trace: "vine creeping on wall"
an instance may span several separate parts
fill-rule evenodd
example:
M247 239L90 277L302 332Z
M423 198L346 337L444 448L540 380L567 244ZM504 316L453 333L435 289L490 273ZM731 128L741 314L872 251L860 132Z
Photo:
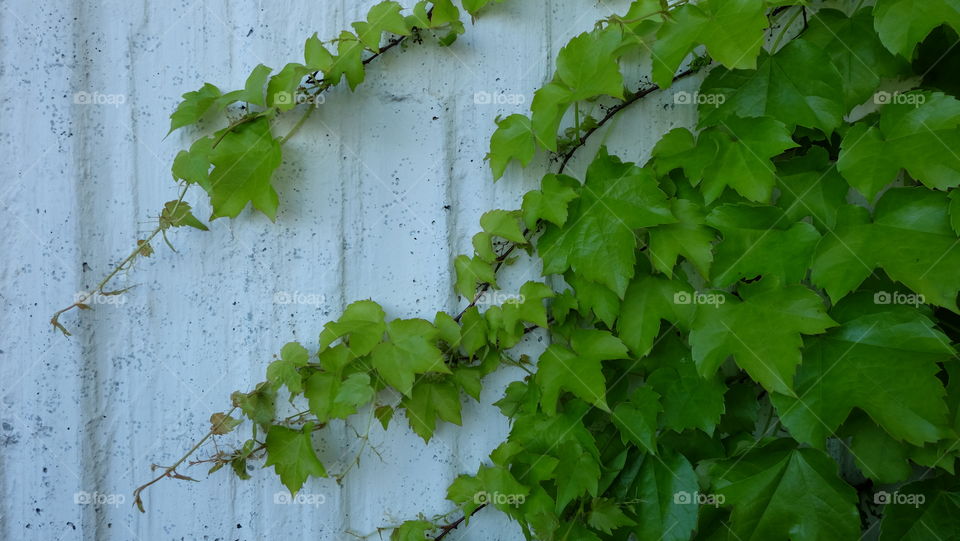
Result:
M530 114L499 118L488 157L495 179L544 151L555 157L556 173L547 173L516 210L490 210L481 218L472 253L453 260L464 308L428 319L390 318L374 300L359 300L324 325L315 348L291 342L266 369L266 379L249 392L234 392L231 410L212 415L210 431L185 457L135 492L171 476L207 442L250 422L252 437L200 461L247 478L247 463L262 459L294 494L310 476L331 475L315 453L312 434L362 411L389 427L398 412L426 442L442 422L462 424L461 399L479 400L484 377L504 365L520 367L527 376L510 384L497 406L513 425L508 438L478 468L457 478L446 490L460 517L451 521L417 517L393 528L394 540L443 539L484 507L507 514L530 539L917 539L958 537L960 394L957 358L960 249L960 105L957 80L946 67L958 40L960 5L956 0L849 2L734 0L680 1L636 0L623 15L602 20L559 50L553 77L534 94ZM306 43L306 61L269 78L256 70L240 95L207 88L186 96L171 126L194 122L215 103L245 101L262 106L178 155L174 176L209 192L216 216L234 216L249 203L271 216L277 204L268 180L282 143L269 133L270 119L345 76L352 86L362 77L363 50L377 55L383 30L405 37L424 27L460 31L459 12L450 2L420 3L404 18L397 3L384 2L351 34L338 37L336 58L314 37ZM698 107L697 129L676 128L664 134L645 163L628 163L600 148L581 179L564 174L570 158L620 111L653 92L668 92L675 79L706 72L696 93L674 92L674 103ZM542 261L544 280L526 282L508 302L481 310L478 298L498 285L499 271L522 256ZM535 363L511 350L534 330L551 339ZM179 198L159 228L199 225ZM649 69L650 84L636 85L625 74L638 67ZM284 399L298 406L293 416L278 413ZM386 387L402 395L399 405L385 401ZM464 2L470 13L486 2Z

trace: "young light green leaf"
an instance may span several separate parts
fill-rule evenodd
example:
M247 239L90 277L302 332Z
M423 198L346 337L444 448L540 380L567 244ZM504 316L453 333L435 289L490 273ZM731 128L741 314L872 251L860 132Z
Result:
M268 119L260 117L254 120L240 124L226 132L210 153L210 160L214 167L210 174L210 195L213 212L211 219L222 217L236 217L249 203L275 221L279 200L271 182L273 172L281 162L281 151L279 143L272 136Z
M281 481L290 491L292 495L297 493L309 476L327 477L327 473L323 465L317 457L314 451L311 439L314 424L308 423L300 430L292 429L276 425L270 427L267 433L266 442L267 458L263 466L274 466L274 470L280 477Z

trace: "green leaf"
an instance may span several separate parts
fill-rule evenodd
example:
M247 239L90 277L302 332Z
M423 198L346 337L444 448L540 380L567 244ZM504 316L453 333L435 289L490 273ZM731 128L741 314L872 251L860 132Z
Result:
M819 147L812 147L805 155L778 162L777 167L777 185L780 195L776 203L785 213L789 224L809 217L816 228L824 234L835 227L838 209L845 203L849 187L829 158L827 151Z
M581 198L570 205L570 218L564 228L549 228L538 242L538 251L544 262L544 274L563 273L568 267L584 278L606 286L622 297L635 271L637 239L634 230L676 221L670 211L665 195L660 189L652 172L621 161L602 149L587 171L587 179L581 190Z
M622 38L618 27L612 25L602 30L581 34L571 39L559 52L557 56L556 78L570 89L569 101L581 101L601 95L607 95L622 99L624 87L623 80L614 52L620 45Z
M654 353L654 359L659 361L659 367L648 376L647 382L661 397L663 412L660 417L662 426L680 433L688 429L697 428L711 436L725 410L724 394L727 388L715 373L703 377L697 372L695 364L690 360L690 352L675 337L662 343Z
M291 494L296 494L309 476L327 477L326 470L315 454L311 439L313 424L308 422L300 431L276 425L271 426L267 432L266 443L267 457L263 467L272 466L284 485L290 490Z
M210 153L210 160L214 167L210 174L210 195L213 212L211 219L222 217L236 217L249 203L275 221L279 200L271 182L273 171L281 164L281 151L279 143L272 136L268 119L260 117L254 120L240 124L226 132Z
M682 62L697 45L704 44L710 56L730 69L754 69L764 40L764 31L768 26L764 2L760 0L708 0L697 5L687 4L673 10L658 32L652 48L653 66L653 81L662 88L670 87L675 72Z
M873 28L874 20L868 7L848 17L841 11L830 9L820 9L809 20L809 27L804 31L802 40L808 42L826 53L842 78L842 85L836 88L842 90L846 110L863 103L873 95L883 78L893 78L903 69L902 64L883 45Z
M350 23L356 31L360 41L369 49L375 52L380 52L380 43L383 31L399 35L408 35L410 32L403 17L400 4L394 1L383 1L371 7L368 13L366 22L361 21Z
M222 413L215 413L211 415L210 420L211 425L210 432L217 435L223 435L231 432L244 421L240 419L236 419L229 415Z
M497 128L490 139L490 149L487 155L495 180L502 177L510 161L516 159L520 161L522 167L526 167L534 156L536 149L530 119L521 114L513 114L497 121Z
M533 230L541 219L562 227L567 221L569 203L579 197L575 188L579 188L579 182L574 178L564 175L557 175L550 173L543 177L540 190L532 190L526 193L523 198L522 211L524 222L527 228Z
M264 91L264 87L270 74L272 69L260 63L252 70L245 83L244 89L232 91L220 97L216 102L212 108L215 109L221 109L235 102L244 102L262 107L266 106Z
M888 50L908 59L912 58L916 44L922 41L934 28L946 23L960 32L960 4L955 0L927 0L918 3L910 0L878 0L874 8L875 28L881 40Z
M858 287L874 268L881 267L891 279L900 282L913 291L922 295L918 302L936 304L957 312L956 298L960 287L960 275L955 270L960 267L960 243L950 224L948 209L950 202L945 194L918 187L889 189L877 203L873 222L869 223L868 212L864 209L850 206L842 207L838 225L833 234L825 236L818 246L813 261L811 279L814 284L825 289L831 298L835 302Z
M598 483L601 473L600 465L594 456L583 449L581 445L573 441L568 441L557 447L556 453L560 461L557 469L566 473L556 479L557 486L556 505L555 509L558 514L572 501L585 494L598 496Z
M273 362L269 365L266 372L268 381L277 386L286 385L292 395L297 395L303 391L303 378L298 369L308 364L309 353L303 346L295 342L290 342L281 349L281 359Z
M714 475L714 487L733 508L730 520L731 535L744 541L756 541L772 539L791 539L797 541L818 541L823 539L856 540L860 538L860 523L856 491L837 477L837 464L823 452L809 448L797 449L785 439L715 465L711 471Z
M334 63L334 57L326 48L315 32L311 37L306 40L304 48L304 62L310 71L318 71L326 73L331 69Z
M880 527L880 541L922 541L932 539L953 539L960 530L960 489L954 477L940 477L918 481L899 487L893 495L887 493L883 495L890 503L885 504L883 517ZM878 491L874 497L881 496Z
M346 337L345 342L353 355L359 357L370 353L376 345L380 343L386 330L385 313L379 304L370 300L355 301L347 307L337 322L329 322L325 324L319 339L321 351L325 350L335 340Z
M496 289L496 276L492 264L478 257L471 258L464 255L459 255L454 261L454 266L457 278L456 279L455 289L457 293L468 299L472 299L475 295L479 284L488 283Z
M266 102L268 107L275 107L280 111L287 111L294 108L297 104L298 88L303 78L311 71L307 66L297 63L287 63L280 72L270 78L267 87L267 91Z
M768 279L772 277L779 279L783 283L796 283L805 278L815 248L821 237L815 227L805 222L789 222L785 214L777 207L742 204L717 206L707 217L705 222L722 233L723 240L717 245L712 273L712 284L718 287L726 287L741 279L762 276Z
M960 185L960 157L953 151L960 146L960 100L942 93L911 92L902 94L886 94L885 99L891 102L881 109L879 124L874 126L862 121L851 128L844 137L837 167L850 184L870 200L885 186L894 181L901 168L928 187L943 190Z
M460 345L466 355L473 355L481 348L488 344L487 338L488 332L485 318L479 312L475 305L465 311L461 321L461 341Z
M427 521L421 520L410 520L404 522L401 526L393 531L390 536L391 541L427 541L426 532L435 528L433 524Z
M275 411L276 387L267 382L262 382L256 386L254 390L249 393L234 392L231 396L231 400L234 406L239 407L244 414L256 423L263 425L267 425L274 419Z
M171 125L168 134L181 127L196 123L214 104L221 95L221 91L215 86L209 83L205 83L199 90L188 92L182 95L182 101L171 115Z
M735 117L771 117L791 128L801 126L818 129L828 134L841 124L846 108L842 93L837 91L843 87L842 78L825 51L803 39L792 41L772 56L762 52L756 69L729 71L721 68L712 70L699 89L700 95L723 96L723 99L705 100L700 106L700 124L704 126L722 124ZM720 103L715 105L707 101Z
M461 406L458 388L451 382L421 381L414 385L410 395L403 397L400 405L404 406L411 428L428 443L435 430L437 418L461 426Z
M708 277L713 257L712 244L717 235L705 225L703 209L695 202L684 199L672 199L671 204L672 214L678 219L677 223L656 226L649 229L648 253L652 264L655 269L671 277L680 255L685 257L703 277Z
M551 416L557 413L557 402L562 388L568 390L584 400L605 411L610 411L605 401L606 389L605 379L602 373L602 361L626 357L627 351L620 340L608 332L593 330L576 330L571 341L572 350L555 343L549 346L539 359L536 381L542 391L541 402L544 412Z
M687 501L699 490L696 473L688 460L681 454L668 451L658 457L651 455L641 455L633 462L640 467L633 481L627 488L622 499L636 500L635 527L631 529L637 539L655 539L665 541L688 541L697 523L698 506Z
M614 500L606 498L594 499L591 505L591 508L587 516L587 522L591 528L610 534L615 529L625 526L634 526L636 523L625 515L618 504Z
M621 439L624 443L631 442L651 453L656 454L656 434L658 426L657 420L658 414L663 409L659 401L660 395L648 387L641 387L635 391L628 401L622 402L615 407L612 414L612 420L619 430Z
M399 319L390 322L387 326L387 332L391 341L378 344L371 352L373 366L386 382L405 395L410 396L416 374L430 372L451 373L444 361L443 353L437 348L438 331L430 322L420 319L403 320Z
M619 336L635 355L642 357L647 355L653 348L660 333L662 319L670 322L685 330L689 330L696 306L689 302L682 302L691 289L677 280L668 280L661 277L645 275L634 279L628 288L624 298L617 328Z
M542 147L553 152L557 152L557 133L561 121L565 113L573 102L570 89L558 82L552 82L543 86L535 92L531 105L531 126L536 142Z
M858 410L854 410L844 424L840 431L841 437L850 437L850 452L862 473L878 484L888 484L902 482L908 478L912 470L905 445L896 440L870 419L868 415Z
M209 193L212 188L210 182L210 155L214 141L213 137L204 137L194 142L188 150L181 150L175 158L172 167L173 178L184 180L188 183L196 183Z
M715 304L702 304L698 308L689 339L694 359L701 375L712 375L726 358L732 354L740 367L767 390L791 395L794 371L801 361L801 334L817 334L836 324L825 312L822 300L817 294L803 286L795 285L779 288L757 289L743 287L744 302L737 302L734 297L725 295L716 299L725 299Z
M364 46L355 35L346 31L342 31L338 39L337 46L338 54L329 70L325 74L325 80L332 84L338 84L345 74L349 85L352 91L364 80L365 74L362 56Z
M842 325L823 336L807 340L803 355L804 359L796 378L796 397L771 395L782 422L796 440L822 447L825 438L836 430L855 407L865 412L896 439L922 446L924 442L935 442L946 435L947 410L943 385L937 377L939 361L949 360L955 353L946 337L933 327L933 323L914 308L906 305L878 305L867 292L849 298L832 311Z
M591 310L598 319L609 327L613 327L620 313L622 300L606 286L589 281L571 272L564 274L564 280L572 287L575 294L576 308L581 314L588 315Z
M491 210L482 215L480 219L481 226L485 232L519 244L526 244L526 239L523 232L520 227L519 216L519 211Z
M165 204L159 220L161 229L166 229L170 227L181 227L186 226L205 231L209 229L192 214L190 205L184 201L173 200L166 203Z

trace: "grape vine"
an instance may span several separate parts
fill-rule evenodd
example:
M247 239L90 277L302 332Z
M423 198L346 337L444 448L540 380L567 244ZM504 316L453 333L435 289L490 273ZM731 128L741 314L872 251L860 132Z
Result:
M525 371L496 404L512 425L509 436L476 470L459 476L446 490L459 519L415 518L393 528L392 540L443 539L481 509L493 508L515 520L528 540L661 539L951 539L960 537L960 481L954 471L960 448L960 379L955 344L960 338L960 155L960 86L950 68L960 28L960 1L913 1L634 0L624 15L609 17L569 41L557 54L554 76L535 92L529 113L498 118L487 157L495 180L546 151L557 165L515 210L492 210L482 215L471 253L452 261L463 309L428 319L390 318L374 300L358 300L322 328L315 351L291 341L266 368L266 381L231 397L233 409L212 415L209 431L184 457L134 492L141 511L143 490L164 478L187 478L177 470L209 441L250 423L253 435L235 447L198 461L248 479L247 463L262 459L294 495L310 477L332 475L316 455L311 435L362 411L387 429L401 410L415 433L429 442L440 422L462 425L461 398L479 400L484 378L505 364ZM236 215L249 204L274 218L278 199L268 183L283 143L271 134L270 119L345 78L352 88L363 81L363 64L379 53L383 31L397 35L389 46L422 29L445 28L444 44L463 30L458 8L447 1L421 2L405 17L397 3L383 2L336 40L336 57L314 36L305 43L306 63L289 64L269 80L269 69L255 69L244 89L224 94L210 84L187 96L172 117L172 130L240 101L261 107L180 153L173 174L185 185L199 184L210 195L215 217ZM696 129L676 128L663 135L644 164L626 163L602 146L579 179L564 172L589 138L630 105L696 74L705 74L695 92L673 90L674 107L697 107ZM498 271L524 256L542 261L544 281L527 281L500 306L477 302L498 285ZM171 227L202 226L181 197L166 206L157 230L123 265ZM534 330L550 337L536 362L510 351ZM649 65L649 83L636 85L624 74ZM300 408L294 415L278 418L282 399ZM490 2L463 0L471 15ZM399 404L385 403L387 387L402 395Z

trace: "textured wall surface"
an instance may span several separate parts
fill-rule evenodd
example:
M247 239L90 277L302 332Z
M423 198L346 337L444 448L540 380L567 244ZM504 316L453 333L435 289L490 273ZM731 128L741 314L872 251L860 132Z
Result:
M302 492L317 495L315 506L274 504L274 495L284 490L273 472L255 471L248 482L222 471L207 478L202 467L183 470L202 482L164 481L146 493L146 515L131 507L131 489L150 477L150 463L171 464L206 430L209 414L229 408L229 394L262 380L267 361L290 339L314 349L321 326L355 299L374 298L394 317L427 317L459 306L451 286L452 257L467 250L481 213L492 208L514 208L550 165L544 159L493 184L483 159L495 116L526 110L533 91L546 80L558 48L601 16L625 10L626 0L511 0L488 11L449 49L427 43L392 50L370 65L367 80L354 94L339 87L284 150L284 162L275 180L282 201L277 223L246 210L237 220L217 219L208 233L180 230L171 235L177 253L156 242L157 253L117 279L115 288L137 285L117 303L63 318L75 335L67 340L48 325L50 314L96 283L152 224L163 202L177 197L168 169L173 157L195 134L179 132L163 139L178 96L208 81L226 89L239 87L256 63L276 67L300 59L303 40L315 31L328 38L364 15L372 1L82 0L0 0L0 146L5 164L0 179L0 393L0 539L354 539L405 519L450 512L444 489L458 473L473 472L507 433L508 425L491 404L519 374L506 369L488 378L481 402L465 405L463 429L445 424L427 446L399 418L387 434L375 425L367 448L340 487L332 480L310 479ZM641 160L664 130L692 122L694 111L656 93L612 122L623 159ZM353 431L366 432L368 415L323 430L317 441L329 470L342 471L361 450ZM518 528L486 509L449 539L521 539ZM606 134L600 131L568 169L577 176ZM535 265L522 263L508 272L514 285L539 275ZM77 92L113 96L114 104L74 104ZM76 494L113 495L113 505L77 504ZM195 190L187 196L201 217L210 214L204 195ZM531 336L523 347L535 354L544 337ZM501 97L489 104L475 103L478 91ZM284 295L306 302L284 304Z

